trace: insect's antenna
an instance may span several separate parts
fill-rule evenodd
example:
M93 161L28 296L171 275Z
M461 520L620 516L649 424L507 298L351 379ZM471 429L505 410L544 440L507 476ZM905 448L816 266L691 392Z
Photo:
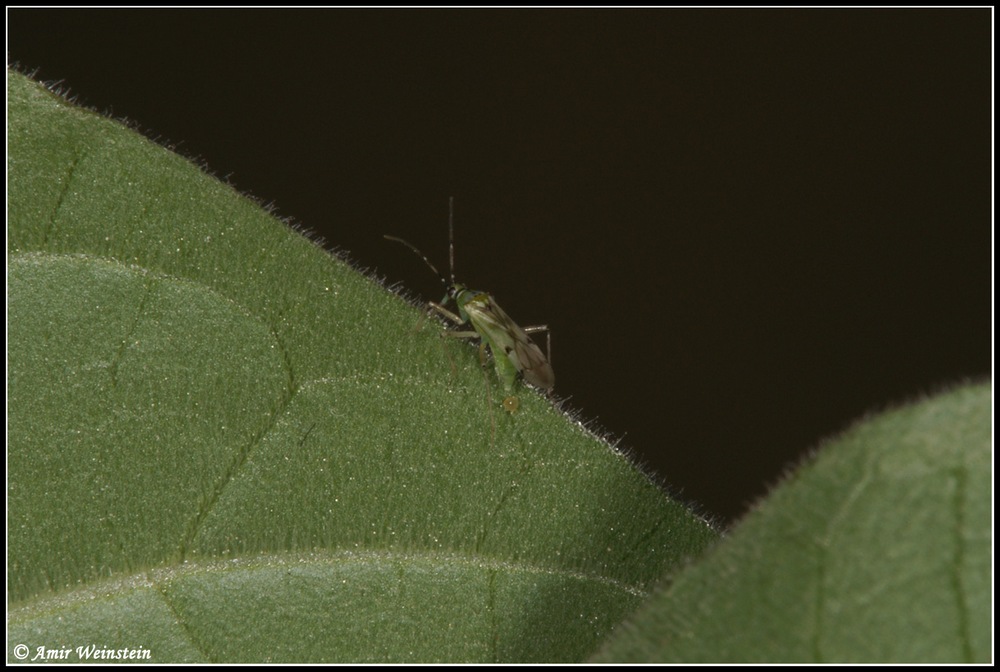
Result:
M388 235L384 235L384 238L393 241L400 243L406 246L419 256L436 275L447 285L447 282L444 277L423 253L413 245L407 241L397 237Z
M453 226L453 217L454 211L453 204L454 198L449 196L449 251L450 273L450 281L453 286L455 282L454 245Z

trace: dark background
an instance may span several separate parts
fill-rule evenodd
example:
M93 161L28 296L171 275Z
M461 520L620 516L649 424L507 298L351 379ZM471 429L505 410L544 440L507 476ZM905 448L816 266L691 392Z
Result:
M674 492L725 522L739 515L807 451L860 416L992 371L991 10L298 10L8 11L8 61L46 81L59 81L84 104L131 122L323 238L359 265L426 298L440 299L440 284L416 257L380 236L389 232L415 243L442 269L447 266L447 202L456 197L457 279L490 292L521 325L545 323L552 327L556 391L586 419L615 438Z

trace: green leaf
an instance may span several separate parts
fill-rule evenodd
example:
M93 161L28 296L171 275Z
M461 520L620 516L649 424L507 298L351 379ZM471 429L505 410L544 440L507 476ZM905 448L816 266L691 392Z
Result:
M992 633L992 522L991 385L973 385L865 421L822 448L809 463L795 472L724 541L660 589L598 655L595 661L728 662L990 662Z
M717 536L709 525L663 493L629 461L546 399L523 388L517 414L503 412L496 375L481 370L475 348L440 338L430 320L418 331L419 311L184 159L97 114L74 106L19 74L8 72L8 661L31 657L88 661L130 652L157 661L582 661L665 571L707 547Z

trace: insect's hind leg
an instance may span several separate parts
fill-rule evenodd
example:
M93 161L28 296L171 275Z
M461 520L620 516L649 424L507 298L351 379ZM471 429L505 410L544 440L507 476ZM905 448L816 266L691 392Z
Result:
M523 330L526 333L537 333L544 332L546 333L547 349L547 361L551 364L552 360L551 349L551 329L546 325L537 325L533 326L524 327Z

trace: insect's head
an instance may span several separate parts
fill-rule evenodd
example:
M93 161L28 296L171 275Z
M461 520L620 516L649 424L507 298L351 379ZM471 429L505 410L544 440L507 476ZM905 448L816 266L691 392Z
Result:
M455 282L454 257L453 198L449 198L449 265L450 279L445 277L419 249L404 239L384 234L385 239L400 243L411 249L438 277L447 290L443 303L449 299L454 300L465 318L464 311L460 308L468 299L464 296L478 294L478 292L470 292L465 286Z
M468 321L469 319L468 308L479 311L489 310L490 302L490 296L484 292L470 289L462 283L453 283L448 288L446 300L452 300L458 308L459 313L463 320Z

